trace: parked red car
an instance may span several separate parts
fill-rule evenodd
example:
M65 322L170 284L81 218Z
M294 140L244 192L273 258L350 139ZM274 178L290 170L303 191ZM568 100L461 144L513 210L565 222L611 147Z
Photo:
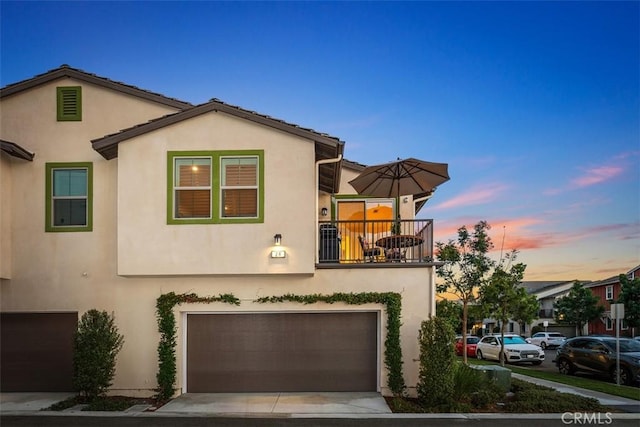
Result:
M474 336L467 336L466 341L467 339L467 357L476 357L476 346L479 341L479 338ZM455 352L457 356L462 356L463 352L463 341L462 337L456 339L455 346Z

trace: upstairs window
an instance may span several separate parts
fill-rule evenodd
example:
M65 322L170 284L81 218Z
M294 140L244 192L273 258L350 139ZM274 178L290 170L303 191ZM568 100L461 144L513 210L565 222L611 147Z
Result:
M81 97L82 91L80 86L69 86L65 87L57 87L57 121L82 121L82 101Z
M613 285L608 285L610 286L606 286L606 300L608 301L612 301L614 298L614 292Z
M47 163L46 168L46 203L46 221L45 230L49 232L66 231L92 231L92 163Z
M221 216L227 218L241 218L243 217L254 218L258 216L258 158L254 156L249 157L223 157L220 159L221 169Z
M172 224L250 223L263 222L264 191L263 150L251 150L249 151L210 151L168 152L167 223Z
M201 218L211 219L211 158L175 158L174 188L174 192L175 207L174 218L178 219Z

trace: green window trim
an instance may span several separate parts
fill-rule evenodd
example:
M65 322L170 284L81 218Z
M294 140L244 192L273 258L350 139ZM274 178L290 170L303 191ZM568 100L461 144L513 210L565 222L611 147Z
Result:
M57 98L57 121L82 121L82 86L63 86L56 88Z
M70 163L46 163L45 171L45 232L85 232L92 231L93 219L93 164L90 162L74 162ZM53 173L57 170L86 170L86 224L82 225L62 226L58 226L54 225L54 214L53 210L54 206L54 189L53 191L54 182Z
M228 150L226 151L168 151L167 156L167 224L171 225L180 224L237 224L264 223L264 150ZM258 167L257 176L258 182L257 201L257 217L222 217L221 212L221 173L220 166L222 157L257 157ZM174 181L175 169L175 159L182 158L211 158L211 213L210 218L175 218Z

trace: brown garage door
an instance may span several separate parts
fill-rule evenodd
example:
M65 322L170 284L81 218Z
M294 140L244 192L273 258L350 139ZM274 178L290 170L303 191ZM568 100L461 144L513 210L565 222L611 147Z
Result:
M73 336L77 327L78 315L74 313L0 313L0 389L4 392L51 391L72 391L73 359Z
M337 391L377 391L377 312L350 312L346 313L287 313L233 314L189 314L187 321L187 392Z

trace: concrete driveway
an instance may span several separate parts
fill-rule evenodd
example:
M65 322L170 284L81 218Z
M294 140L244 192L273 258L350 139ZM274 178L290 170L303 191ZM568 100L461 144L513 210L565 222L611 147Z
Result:
M75 393L35 392L28 392L12 393L2 392L0 395L0 412L21 411L39 411L65 399L75 396Z
M390 414L391 412L384 399L379 393L371 392L338 392L334 393L324 392L310 392L308 393L187 393L179 396L160 408L155 412L172 413L205 413L228 414L370 414Z

